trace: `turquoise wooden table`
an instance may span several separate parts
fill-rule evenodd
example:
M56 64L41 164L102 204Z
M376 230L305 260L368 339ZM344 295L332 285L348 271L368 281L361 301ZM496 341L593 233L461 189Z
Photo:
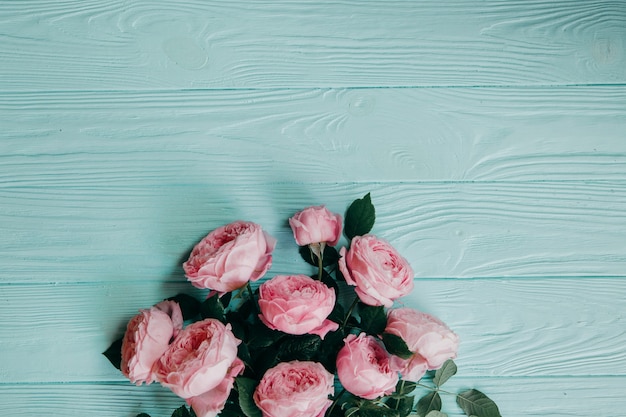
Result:
M286 219L304 206L322 204L341 213L348 203L370 191L379 215L374 231L394 244L415 269L415 289L405 303L443 318L461 337L457 374L449 388L476 387L492 396L504 416L625 416L626 402L626 1L611 1L308 1L2 0L0 12L0 415L132 417L142 411L168 417L181 400L157 385L135 388L100 355L136 311L188 287L180 267L195 242L213 228L237 219L256 221L279 240L271 274L308 271L294 251ZM449 416L461 415L451 402Z

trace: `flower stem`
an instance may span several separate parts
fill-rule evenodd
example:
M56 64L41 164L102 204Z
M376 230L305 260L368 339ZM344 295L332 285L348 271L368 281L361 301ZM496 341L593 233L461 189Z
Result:
M440 389L439 387L432 387L418 382L416 385L420 387L425 388L431 391L437 392L441 392L447 394L455 396L458 396L458 394L448 391Z
M318 262L318 280L321 281L323 274L323 255L326 243L327 242L321 242L319 243L313 243L309 245L309 249L312 255L316 255Z
M358 294L353 301L342 323L340 328L343 329L346 325L350 316L351 316L353 311L357 304L359 300Z
M341 392L336 396L331 405L325 414L326 416L330 416L334 408L338 402L339 398L346 392L346 389L344 387Z
M248 281L246 285L247 289L249 293L250 299L252 303L254 309L257 314L261 313L260 312L257 304L254 298L254 294L249 281Z
M320 251L320 255L318 257L318 281L321 281L323 276L323 253L324 252Z

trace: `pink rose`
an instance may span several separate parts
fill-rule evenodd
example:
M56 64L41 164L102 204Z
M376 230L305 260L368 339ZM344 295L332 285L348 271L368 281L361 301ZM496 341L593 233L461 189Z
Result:
M154 372L156 379L163 385L182 398L187 399L205 394L219 386L229 374L229 370L237 367L237 347L240 342L233 334L230 329L230 325L226 325L215 319L206 319L191 324L181 331L160 359L155 363Z
M427 370L439 369L446 360L456 358L459 342L458 336L449 329L446 324L431 315L408 308L398 308L389 311L387 325L385 332L401 337L407 345L410 351L415 353L406 360L392 355L391 364L392 368L399 371L404 379L417 382Z
M259 288L259 305L261 312L259 316L262 322L271 329L282 331L289 334L298 335L309 333L319 335L322 339L330 331L338 330L339 325L327 319L334 307L336 298L335 291L324 284L305 275L297 275L291 276L279 275L262 284Z
M325 242L331 246L335 246L340 238L342 226L342 216L331 212L323 206L312 206L302 210L289 219L289 223L293 232L294 238L299 246Z
M242 373L245 367L244 363L237 357L228 371L226 376L219 385L207 392L198 396L188 398L186 401L193 409L197 417L216 417L223 409L233 387L236 376Z
M384 348L374 337L361 333L358 337L352 333L344 339L344 345L338 353L336 362L338 378L345 389L355 395L367 399L374 399L393 392L399 379L397 372L390 368L390 356Z
M408 262L387 242L372 235L357 236L352 239L350 248L347 252L345 247L340 250L339 268L349 285L356 286L356 292L362 302L369 305L391 307L394 300L410 293L413 288L413 272Z
M183 265L184 272L189 281L197 288L207 288L215 290L221 293L230 292L247 284L250 280L254 281L263 276L270 267L272 262L272 254L276 241L261 229L260 225L250 222L236 221L212 231L194 247L188 260Z
M183 322L182 313L178 304L172 301L164 301L148 309L142 310L128 322L126 331L122 342L121 371L133 383L139 385L144 382L151 383L154 379L152 373L152 367L167 349L171 340L182 328Z
M254 401L262 412L263 417L322 417L332 402L328 397L334 393L333 376L319 363L307 361L293 361L280 363L267 371L262 378L253 395Z

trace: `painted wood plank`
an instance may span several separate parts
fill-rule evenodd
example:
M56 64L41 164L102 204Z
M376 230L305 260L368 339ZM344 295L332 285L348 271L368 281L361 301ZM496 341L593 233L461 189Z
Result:
M408 86L601 84L626 82L626 5L621 1L549 1L545 0L487 1L458 0L453 2L425 1L341 1L201 2L194 0L108 1L86 0L67 2L31 0L2 1L0 5L0 69L1 91L246 88L357 86Z
M264 184L278 182L311 183L413 181L623 180L626 176L626 87L482 89L361 89L242 91L205 91L138 93L28 93L0 94L0 187L31 186L58 186L89 187L105 185L162 186L176 184Z
M626 379L605 377L593 378L489 378L478 380L456 376L446 384L453 392L475 386L490 395L497 403L503 416L512 417L544 416L559 417L572 417L594 415L605 417L623 417L623 411L626 406L626 398L623 394ZM174 409L182 405L181 400L160 386L155 385L136 387L129 384L106 384L102 385L82 384L47 384L28 386L7 384L0 387L0 413L17 417L29 417L39 415L54 417L82 417L86 415L96 415L100 417L134 417L140 412L147 412L154 417L168 417ZM444 409L450 417L465 416L456 406L453 397L443 394Z
M462 339L457 363L463 375L481 378L494 376L537 377L626 375L626 331L624 326L626 298L626 280L622 278L578 278L477 279L473 280L416 280L414 291L398 303L436 315L447 323ZM123 381L121 374L111 366L101 353L116 339L122 335L127 321L139 310L183 291L200 296L203 292L195 290L187 282L131 282L133 283L0 285L1 298L0 311L2 317L13 317L0 323L2 358L0 372L3 382L33 383L91 381Z
M221 186L171 186L136 188L0 188L0 226L3 232L0 242L0 281L5 282L114 282L176 279L182 275L180 267L194 244L212 229L238 219L256 221L278 240L272 272L309 271L299 258L287 219L297 211L309 205L326 204L331 210L342 213L351 201L371 192L378 214L374 232L391 241L411 263L417 277L624 276L626 269L626 182L502 183L467 183L264 184L260 185L229 184Z

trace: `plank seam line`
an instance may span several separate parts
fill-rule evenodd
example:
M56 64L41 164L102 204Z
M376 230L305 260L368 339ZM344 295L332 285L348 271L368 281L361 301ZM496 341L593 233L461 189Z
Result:
M0 94L42 94L103 93L172 93L176 92L183 93L197 92L242 91L304 91L327 90L368 90L401 89L530 89L583 87L596 88L607 88L626 87L626 82L617 82L615 83L562 83L540 84L522 84L518 85L514 84L479 84L465 85L461 84L441 85L403 85L369 86L365 85L353 86L332 85L326 86L280 87L236 87L196 88L147 89L77 89L55 90L0 90Z

